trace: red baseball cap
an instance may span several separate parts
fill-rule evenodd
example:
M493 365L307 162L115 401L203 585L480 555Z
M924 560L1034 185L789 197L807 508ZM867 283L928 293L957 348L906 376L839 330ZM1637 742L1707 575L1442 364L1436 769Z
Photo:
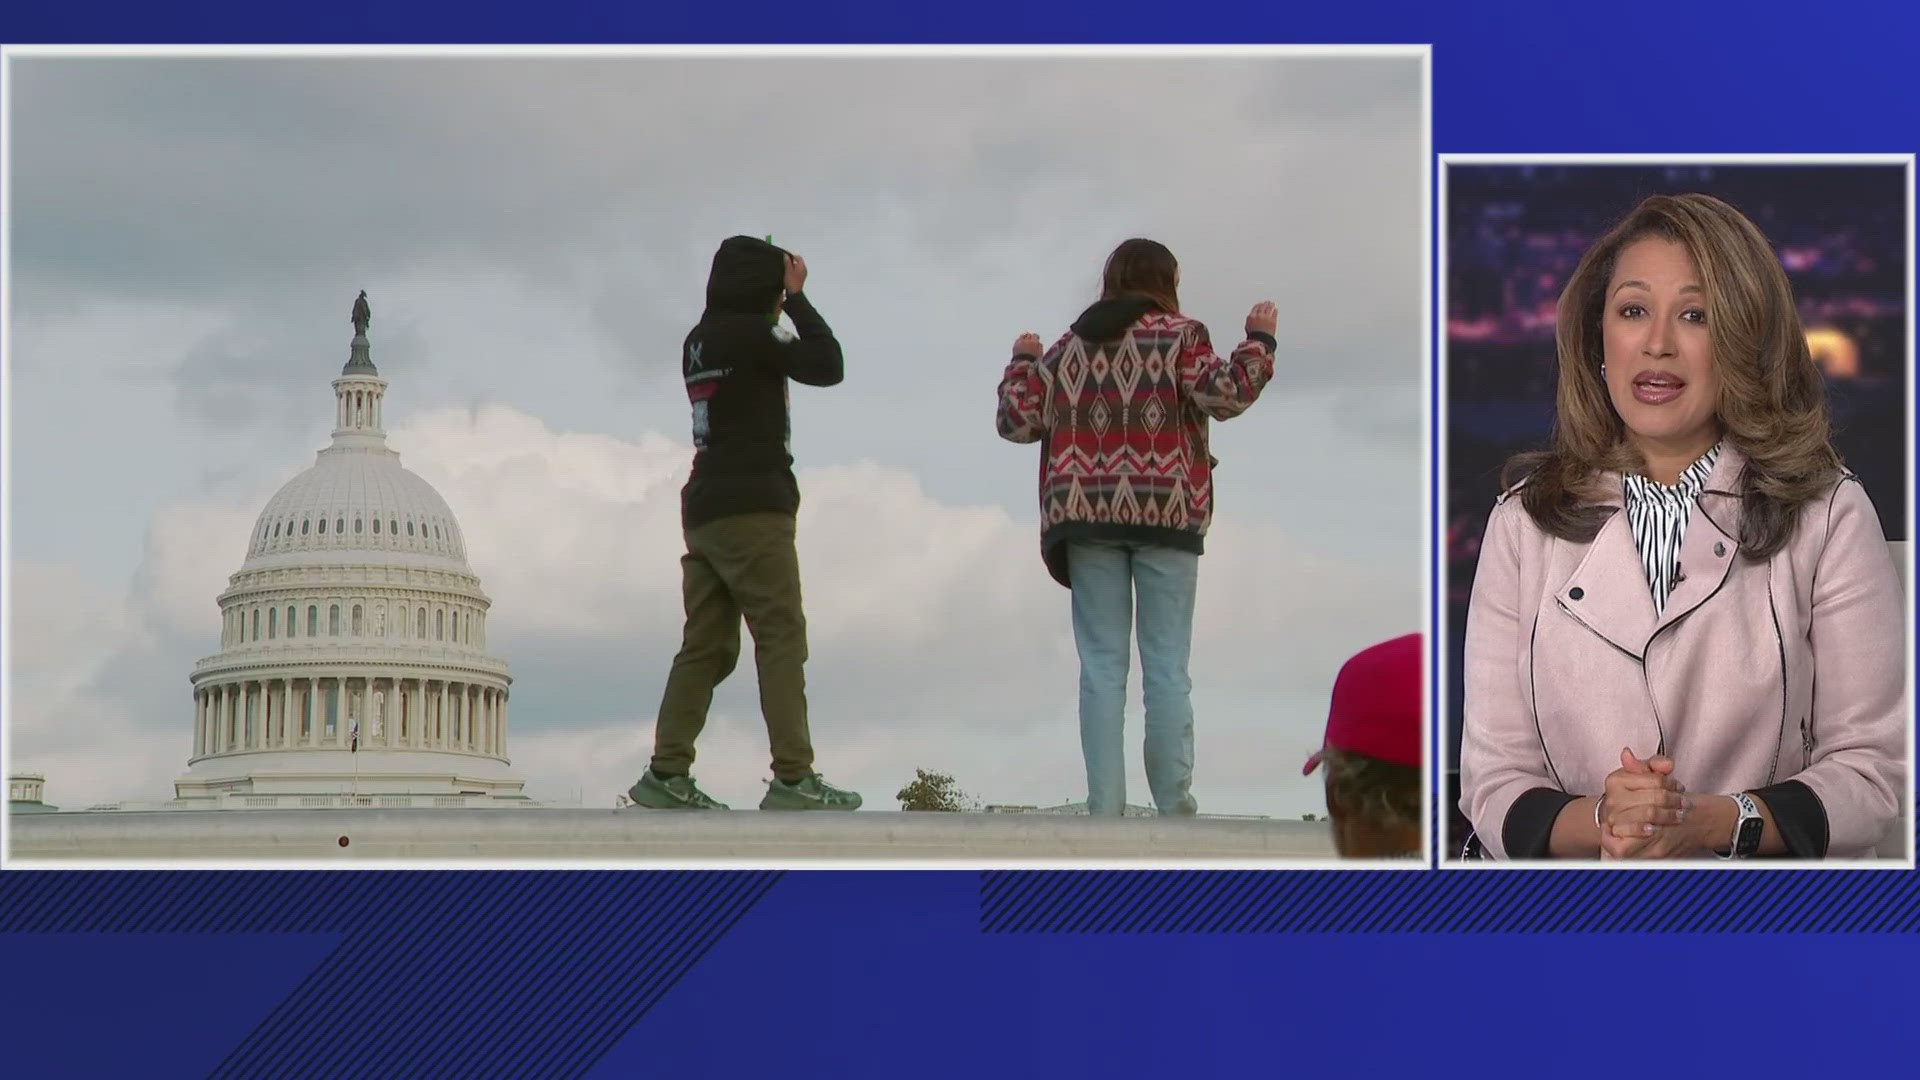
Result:
M1350 658L1339 672L1332 691L1330 711L1323 745L1394 764L1419 767L1422 759L1422 635L1414 633L1371 646ZM1307 758L1302 775L1310 774L1321 763L1321 751Z

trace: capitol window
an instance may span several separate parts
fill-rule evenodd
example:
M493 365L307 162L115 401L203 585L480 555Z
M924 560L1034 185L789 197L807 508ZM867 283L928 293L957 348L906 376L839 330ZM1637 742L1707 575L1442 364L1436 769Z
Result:
M362 636L362 606L357 604L352 607L351 618L352 636Z
M388 524L389 528L388 533L397 537L399 530L397 519L390 519ZM378 531L377 526L376 522L376 531Z
M427 613L424 607L419 610L418 617L418 636L423 640L427 637Z
M288 636L291 638L296 636L297 624L297 608L290 605L287 611L288 616L286 621Z
M317 627L317 605L309 605L308 612L307 633L309 637L317 636L318 632Z
M373 521L373 533L377 535L381 534L381 523L376 517Z
M360 534L364 532L364 520L356 517L354 531L356 535Z
M277 638L278 608L269 609L268 618L268 635L269 640Z
M337 534L343 534L345 530L344 516L336 519L335 529Z
M407 534L410 538L414 536L414 523L409 519L406 526L407 530Z
M340 632L340 608L338 604L330 605L329 630L330 636L338 636Z
M280 526L277 521L273 526L273 537L278 538L280 534Z
M454 611L451 616L451 637L456 643L460 641L460 620L459 611Z
M445 611L437 611L435 620L436 630L436 639L441 640L445 639Z
M302 535L308 535L311 524L311 519L303 519L301 529Z
M324 518L319 521L319 532L321 535L325 535L327 531L327 523Z

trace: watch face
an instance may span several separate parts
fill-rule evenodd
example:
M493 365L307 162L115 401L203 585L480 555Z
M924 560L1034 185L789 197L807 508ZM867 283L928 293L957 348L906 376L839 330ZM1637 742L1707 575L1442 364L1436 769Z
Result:
M1764 827L1764 820L1756 817L1741 821L1736 848L1738 854L1749 854L1757 850Z

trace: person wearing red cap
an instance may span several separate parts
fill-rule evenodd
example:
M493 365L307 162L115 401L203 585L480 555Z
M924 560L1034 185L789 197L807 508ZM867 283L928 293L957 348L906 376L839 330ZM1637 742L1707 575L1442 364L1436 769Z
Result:
M1326 798L1337 850L1343 858L1418 857L1421 853L1422 776L1422 636L1417 632L1366 648L1345 662L1335 681L1323 748L1307 759L1303 775L1324 764Z

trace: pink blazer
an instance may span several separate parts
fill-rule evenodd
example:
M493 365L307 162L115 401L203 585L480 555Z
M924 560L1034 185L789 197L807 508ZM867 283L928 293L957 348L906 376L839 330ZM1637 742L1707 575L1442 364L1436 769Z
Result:
M1546 788L1574 795L1598 794L1625 746L1644 757L1662 749L1676 761L1675 775L1693 792L1730 794L1798 780L1823 809L1828 858L1866 857L1899 816L1905 788L1905 622L1902 590L1871 501L1851 476L1802 508L1790 543L1765 562L1751 563L1739 553L1737 480L1745 459L1728 445L1691 512L1679 559L1682 577L1658 618L1625 512L1615 513L1587 545L1552 538L1534 524L1517 498L1504 497L1491 514L1475 579L1466 636L1464 738L1461 756L1462 808L1491 856L1504 858L1508 812L1528 790ZM1617 476L1609 506L1622 504Z

